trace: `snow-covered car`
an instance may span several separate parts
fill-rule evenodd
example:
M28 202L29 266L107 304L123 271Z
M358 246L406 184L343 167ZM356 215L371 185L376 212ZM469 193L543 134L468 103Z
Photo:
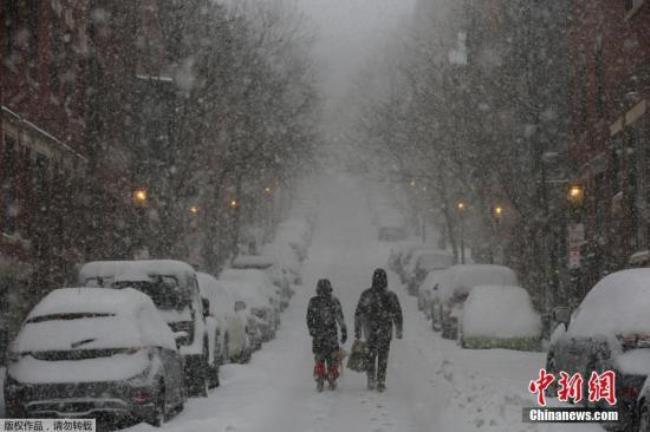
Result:
M175 336L162 318L149 297L133 289L116 290L101 288L63 288L52 291L36 305L28 315L11 346L4 388L6 416L10 418L60 418L112 416L139 419L158 426L173 412L183 409L185 398L182 355L178 352ZM181 332L176 337L185 337Z
M289 302L294 293L291 287L290 275L287 269L281 267L271 255L239 255L232 261L231 266L234 269L247 270L247 269L260 270L264 271L269 277L272 283L279 289L280 301L280 309L283 310L289 305Z
M650 371L650 269L631 269L613 273L600 280L589 292L570 317L566 314L562 317L549 345L546 366L550 373L566 372L570 374L579 372L588 379L593 371L600 373L607 370L616 371L616 387L617 409L619 413L619 427L635 430L635 424L640 413L646 406L649 395L644 386Z
M210 358L209 353L215 351L216 347L210 345L206 325L205 309L200 295L196 273L188 263L172 260L142 260L140 261L99 261L83 264L79 274L79 284L83 286L108 287L118 289L132 287L150 296L168 325L176 332L183 331L188 335L180 341L180 351L184 358L186 384L191 395L207 396L208 387L218 384L219 362L209 363Z
M445 251L433 249L420 249L414 252L405 270L407 290L410 295L417 296L419 287L423 282L429 272L443 270L448 268L454 264L454 256Z
M505 266L481 264L471 264L469 265L455 265L441 272L436 279L437 288L433 292L431 309L432 327L436 331L441 330L443 338L454 339L458 338L458 327L464 303L471 289L476 286L483 285L520 286L513 270Z
M210 354L217 357L217 361L223 362L246 362L250 359L251 349L247 332L247 317L244 311L235 311L235 300L231 293L235 288L227 288L234 282L220 281L205 273L198 272L197 276L202 297L209 301L210 316L216 321L216 327L208 334L218 341L213 346L220 347L218 351Z
M278 225L275 238L273 243L281 243L288 244L296 253L301 262L305 260L307 256L307 251L311 238L311 228L305 219L295 218L283 222Z
M462 318L459 334L460 345L464 348L501 348L530 351L540 350L542 331L541 315L534 309L529 293L523 288L514 286L491 285L486 286L480 285L472 288L463 307Z
M296 252L289 244L285 244L281 242L275 242L265 245L262 249L262 255L272 257L275 263L287 272L287 276L292 284L297 285L302 285L301 263Z
M387 263L388 268L393 271L399 274L401 270L401 262L403 254L409 249L421 244L423 244L417 240L404 240L406 241L397 242L391 246L389 253L389 257Z
M262 340L265 342L274 338L279 324L279 310L276 305L278 303L274 287L264 272L257 270L248 270L226 269L219 276L219 280L237 282L237 284L230 284L226 287L237 301L243 302L250 313L259 319L263 325L260 329L262 333Z
M444 270L432 270L427 275L424 280L420 285L418 289L418 307L424 314L427 319L431 319L432 308L433 300L437 293L438 288L438 284L437 280Z
M414 255L417 251L422 250L431 249L431 245L419 242L414 243L409 243L405 245L402 252L400 256L397 273L400 277L400 281L404 284L408 282L408 274L409 264Z

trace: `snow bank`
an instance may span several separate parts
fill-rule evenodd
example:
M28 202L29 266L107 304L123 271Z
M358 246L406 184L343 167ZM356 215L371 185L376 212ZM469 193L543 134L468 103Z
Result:
M634 269L617 272L609 275L596 284L593 289L589 292L574 314L568 330L568 335L581 337L598 336L612 337L619 334L634 333L650 333L650 273L650 269Z
M541 337L541 317L534 309L529 295L523 288L515 286L476 286L471 291L464 305L463 314L463 336L468 337L483 337L504 339L508 338Z

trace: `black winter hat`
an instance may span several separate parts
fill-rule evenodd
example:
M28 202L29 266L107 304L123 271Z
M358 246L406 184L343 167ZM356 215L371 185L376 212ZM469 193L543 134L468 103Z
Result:
M317 283L316 291L318 295L322 296L331 294L333 290L331 283L328 279L320 279Z

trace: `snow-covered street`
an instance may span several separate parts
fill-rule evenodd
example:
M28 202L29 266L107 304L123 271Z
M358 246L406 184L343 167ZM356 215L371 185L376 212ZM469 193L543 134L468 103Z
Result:
M310 342L305 323L306 307L318 277L330 277L343 304L347 325L352 330L354 309L361 291L369 285L372 270L386 263L387 245L376 241L376 229L371 223L363 183L348 176L322 179L319 192L320 210L315 236L305 268L305 282L285 314L277 339L265 345L248 365L228 365L222 369L222 385L205 399L191 399L183 412L164 426L168 430L188 432L221 431L466 431L480 430L507 431L545 430L538 426L522 423L521 407L534 405L532 396L527 394L526 386L544 362L544 353L525 353L503 350L461 350L455 343L442 339L430 330L428 323L418 311L415 299L407 295L392 274L390 287L398 293L405 314L404 339L392 342L386 394L370 393L365 389L365 376L346 370L337 391L318 394L311 376L313 365ZM151 428L142 424L131 429L135 432ZM561 425L549 425L548 430L560 430ZM593 430L586 428L572 426L570 430Z

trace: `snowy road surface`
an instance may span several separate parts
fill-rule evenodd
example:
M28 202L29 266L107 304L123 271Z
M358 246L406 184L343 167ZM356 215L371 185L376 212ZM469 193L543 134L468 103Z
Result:
M305 325L306 306L318 278L327 277L332 280L336 294L342 301L350 336L352 332L354 307L362 290L369 287L372 269L385 265L388 246L377 241L362 182L346 177L322 179L319 189L320 213L313 243L304 270L304 288L299 290L286 314L276 340L265 345L248 365L228 365L222 369L222 385L207 398L189 400L185 411L163 426L166 430L182 432L255 432L428 431L451 432L474 431L601 431L599 427L548 425L544 427L521 423L521 407L535 405L525 386L544 363L543 353L521 353L503 350L461 350L453 342L442 340L430 330L427 323L418 311L415 299L409 297L391 274L391 287L399 295L405 314L404 339L392 343L386 394L369 393L365 389L365 376L346 370L337 391L318 394L311 376L313 365L310 341ZM133 432L148 430L152 428L143 424L132 427Z

